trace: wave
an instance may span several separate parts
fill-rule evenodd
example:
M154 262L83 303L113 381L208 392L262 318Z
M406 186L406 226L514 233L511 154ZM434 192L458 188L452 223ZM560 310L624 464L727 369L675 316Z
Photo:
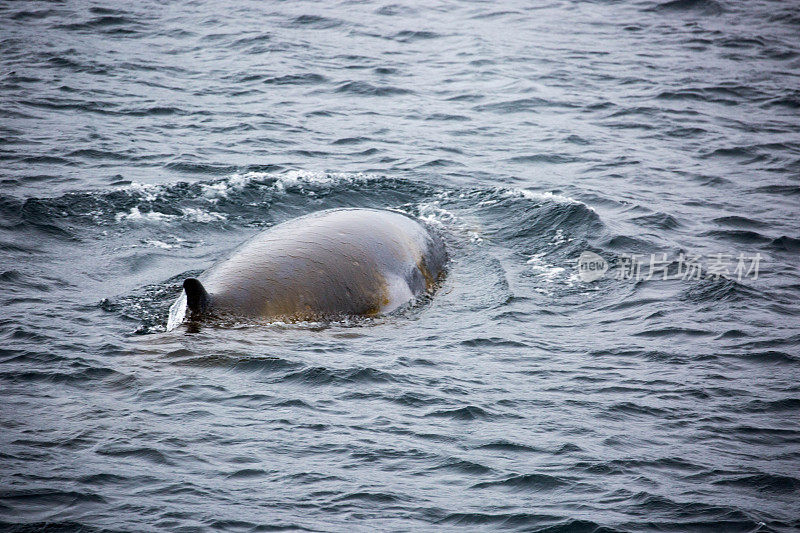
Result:
M525 474L523 475L513 475L497 481L491 481L478 483L469 487L475 489L492 488L511 489L517 491L531 491L535 492L544 491L550 491L564 487L569 486L570 482L561 478L544 474Z
M700 13L706 15L721 15L725 10L721 4L715 0L671 0L659 4L649 9L658 12L685 12L687 11Z
M504 266L495 258L493 250L511 250L526 284L532 283L539 294L582 290L574 268L575 258L592 243L608 242L620 237L609 234L595 209L578 200L560 193L507 187L449 187L367 173L336 173L305 171L278 172L256 170L233 173L224 178L167 184L121 183L107 191L69 193L58 197L21 199L0 195L0 223L13 234L32 231L57 241L83 242L125 232L131 248L148 248L155 253L179 253L202 246L210 231L224 236L244 229L248 233L315 210L346 206L396 209L416 217L443 232L455 259L453 270L455 275L481 278L483 286L453 289L460 304L472 310L504 306L512 297ZM180 291L180 280L187 275L178 273L173 278L150 285L132 293L101 302L100 308L140 322L137 333L163 332L171 302ZM407 309L409 318L423 308ZM159 256L150 256L146 261L155 262Z
M306 14L295 17L291 20L290 24L295 27L317 29L328 29L335 28L343 24L343 21L333 18L325 17L317 15L310 15Z
M338 86L334 91L338 93L346 93L364 96L377 96L381 97L412 94L413 90L389 85L377 86L365 81L349 81Z

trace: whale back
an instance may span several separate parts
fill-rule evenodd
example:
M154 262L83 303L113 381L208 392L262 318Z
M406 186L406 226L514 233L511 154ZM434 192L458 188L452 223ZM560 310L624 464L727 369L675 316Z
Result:
M396 212L373 209L337 209L317 212L282 223L260 233L234 250L230 257L217 263L198 277L198 288L192 282L182 297L195 303L204 302L205 308L189 307L193 314L209 309L215 313L288 320L310 320L347 315L373 315L390 312L423 292L432 290L443 272L446 255L441 239L410 217ZM206 300L193 298L200 290L206 292Z

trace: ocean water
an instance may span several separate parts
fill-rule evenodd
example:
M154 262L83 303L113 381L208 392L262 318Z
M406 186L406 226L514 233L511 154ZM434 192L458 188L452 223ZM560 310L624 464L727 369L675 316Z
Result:
M65 1L4 2L0 11L0 526L7 531L526 531L575 532L793 531L800 527L800 84L800 13L795 2L758 0L317 2L139 2L128 4ZM236 324L166 332L167 313L185 277L196 275L257 231L314 210L345 206L397 209L418 216L444 235L450 255L449 275L435 296L387 317L326 324ZM599 255L608 272L588 282L577 264L584 251ZM701 267L687 277L689 257Z

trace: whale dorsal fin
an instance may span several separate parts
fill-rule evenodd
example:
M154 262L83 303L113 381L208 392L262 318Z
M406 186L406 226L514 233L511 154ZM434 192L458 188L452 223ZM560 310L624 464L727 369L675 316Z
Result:
M184 289L186 293L187 303L187 307L193 316L204 314L208 310L209 304L209 295L199 280L195 278L187 278L183 284Z

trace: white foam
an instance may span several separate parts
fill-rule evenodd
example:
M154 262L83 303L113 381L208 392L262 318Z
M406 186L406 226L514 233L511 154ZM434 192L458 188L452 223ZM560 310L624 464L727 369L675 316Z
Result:
M161 185L146 184L137 182L132 182L132 183L121 188L124 190L140 194L144 201L148 201L151 202L157 199L159 195L164 191L165 187Z
M534 254L527 260L526 264L530 265L530 269L543 281L547 283L554 283L558 278L563 277L566 271L566 268L553 265L545 261L543 252L538 254Z
M225 179L214 183L201 183L200 186L204 197L209 201L213 203L217 202L222 198L227 198L230 192L241 190L253 181L272 177L271 174L263 172L249 172L245 173L236 173Z
M571 237L566 237L562 229L557 229L553 237L547 244L551 246L557 246L565 243L572 242L574 239Z
M200 183L204 198L211 202L216 202L234 192L242 189L254 181L275 180L271 187L278 192L283 192L288 187L302 187L308 185L324 185L328 186L340 183L357 183L380 179L379 175L360 173L343 173L301 170L292 170L282 174L277 174L259 171L254 171L242 173L236 173L216 183ZM307 191L307 194L313 194L313 191Z
M185 217L196 222L207 223L217 221L226 220L227 216L222 213L195 208L185 208L181 210Z
M547 191L543 192L536 192L525 189L515 188L504 189L506 196L525 198L537 202L543 202L547 201L561 204L578 205L582 205L594 211L592 207L571 197Z
M161 222L177 218L177 216L162 213L154 211L150 211L142 213L137 205L131 208L129 212L125 213L116 213L115 218L116 222L120 222L124 220L131 221L148 221Z
M480 229L474 225L469 225L455 214L441 206L441 200L435 200L428 202L422 202L417 204L418 218L428 224L440 227L447 227L452 230L465 234L473 244L479 244L483 242ZM437 195L443 199L448 195L445 191Z
M330 185L342 183L364 183L380 179L380 176L374 174L358 173L325 172L301 170L294 170L278 175L270 175L276 179L274 186L276 190L284 190L289 186L318 185Z
M169 244L165 242L157 240L144 240L143 243L149 246L152 246L157 248L166 249L173 249L179 246L175 244Z
M172 305L169 310L169 314L166 329L167 331L171 331L183 322L186 314L186 300L185 293L181 293L181 294Z
M187 247L192 247L196 242L191 242L174 235L169 235L165 240L147 239L140 241L142 245L164 249L171 249Z
M123 212L115 214L116 222L128 221L143 222L165 222L174 220L181 217L178 215L167 214L156 211L150 211L142 212L137 205L130 209L127 213ZM185 208L181 210L182 216L192 221L206 223L228 219L226 215L222 213L195 208Z
M440 227L453 222L457 217L451 212L441 207L440 201L438 201L426 202L417 204L418 212L418 218L426 223Z

